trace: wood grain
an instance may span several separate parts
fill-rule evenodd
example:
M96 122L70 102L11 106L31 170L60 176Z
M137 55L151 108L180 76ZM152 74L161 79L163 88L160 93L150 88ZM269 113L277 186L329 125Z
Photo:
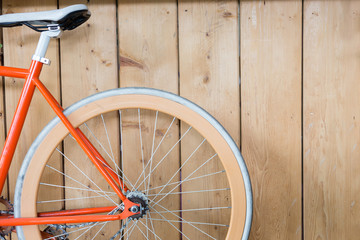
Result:
M10 196L13 196L17 176L23 159L30 145L40 131L50 119L52 119L55 115L46 104L39 92L35 92L33 100L19 141L9 173L9 186ZM31 58L34 53L38 39L40 35L31 29L24 27L10 28L3 29L4 45L4 65L26 68L30 67ZM46 57L51 59L52 63L51 67L45 66L41 75L41 79L48 89L54 94L55 98L59 99L59 80L58 57L58 45L56 41L51 41ZM22 1L3 1L3 13L29 12L33 11L52 10L57 8L57 1L31 1L31 7ZM6 78L5 86L6 94L6 107L7 111L6 118L7 127L9 128L22 88L24 80L20 79L16 79ZM58 191L54 191L53 194L58 196ZM48 194L51 195L50 191Z
M70 5L80 3L87 5L92 15L88 21L73 31L64 33L60 41L61 45L61 55L62 101L64 108L87 96L110 89L118 87L117 71L116 32L116 9L114 0L98 1L82 1L62 0L59 7L64 7ZM107 114L87 122L87 126L81 126L82 130L104 158L112 167L116 171L115 163L119 166L119 124L117 114ZM70 161L64 160L64 166L66 174L74 177L86 185L96 190L112 191L102 176L70 136L64 142L64 153L89 177L85 177ZM81 237L88 237L97 235L106 238L110 238L117 232L120 227L120 222L112 222L106 224L103 229L101 225L95 227ZM115 203L109 201L104 198L91 198L75 201L66 201L66 208L70 209L82 207L104 206L108 206ZM88 197L94 197L98 195L93 192L81 191L75 191L68 188L65 192L65 199ZM67 179L65 185L71 187L80 187L77 183L71 180ZM119 202L119 199L112 197L115 202ZM75 238L75 232L71 237ZM85 231L77 233L80 235ZM97 142L100 141L102 145Z
M5 118L4 97L5 95L4 80L2 77L0 80L0 147L2 150L5 142L6 135L5 122L6 122ZM7 198L8 198L8 186L7 182L6 182L2 192L0 193L2 197ZM3 47L0 48L1 66L3 66ZM2 36L3 36L2 30L0 30L0 36L1 42L0 40L1 45L3 44L2 40ZM2 6L0 6L1 8L2 10Z
M200 105L219 120L222 125L226 128L237 144L239 144L240 133L239 106L239 86L238 82L239 74L238 45L238 4L234 1L211 2L207 1L194 2L188 1L179 1L179 47L180 69L180 95Z
M358 190L360 186L360 179L359 175L360 167L359 161L360 156L359 143L360 139L359 128L360 111L358 107L360 88L359 82L360 76L360 1L305 1L304 10L304 150L304 231L305 239L357 239L360 233L359 207L360 195Z
M302 11L301 1L242 1L240 6L241 24L241 80L242 152L249 169L253 191L253 219L250 239L301 239L301 204L302 200L301 191L301 33Z
M55 115L47 105L39 92L35 91L33 99L17 147L9 172L9 195L11 201L13 196L18 172L22 164L23 159L32 142L48 121L52 119ZM16 67L27 68L30 66L31 58L34 53L40 34L26 27L19 27L15 28L7 28L3 29L3 33L4 65ZM46 55L52 62L51 66L44 66L41 76L41 79L45 85L52 93L57 100L60 96L58 58L58 46L57 41L51 41ZM45 1L33 0L25 2L20 1L2 1L3 14L12 13L52 10L57 8L57 1ZM5 82L6 122L7 129L9 129L24 81L23 79L5 78ZM47 196L56 198L60 197L62 193L57 189L52 189L45 192L39 191L39 196ZM45 172L43 176L44 181L53 177L49 172ZM61 178L56 178L52 181L61 181ZM12 234L12 239L16 239L16 234Z
M174 93L178 93L178 78L177 73L178 69L177 52L177 10L175 1L161 1L157 1L156 4L151 4L146 1L120 1L118 6L119 24L120 87L136 86L149 87L165 90Z
M4 80L2 77L0 80L0 147L2 150L5 142L6 135L5 122L4 93L5 95ZM1 193L1 197L8 199L8 182L6 179L3 189ZM7 210L6 206L1 205L0 208L2 210ZM0 51L0 56L3 57L3 48L1 48ZM0 29L0 39L2 39L2 32ZM1 58L1 66L3 66L3 58ZM6 237L6 239L10 239L10 237ZM4 42L0 41L1 45L2 44Z
M176 1L158 1L154 2L142 1L129 1L119 1L118 9L119 23L119 47L120 69L120 87L148 87L160 89L178 94L177 16L177 6ZM179 125L178 120L174 123L153 158L153 164L148 164L152 154L152 145L156 115L156 112L140 111L140 125L137 111L126 111L123 117L123 139L124 155L123 164L125 173L134 184L146 165L145 172L147 176L150 171L150 166L154 167L177 141L179 134ZM150 177L150 186L154 187L166 184L176 171L179 165L179 147L177 146L172 151L170 155L163 161L152 175L157 177ZM153 225L157 235L163 239L179 239L179 233L166 222L154 221ZM155 148L160 143L172 119L164 114L159 114L155 132ZM166 198L162 203L167 209L179 209L180 200L178 196ZM131 236L135 239L142 238L142 233L136 228ZM154 235L147 233L145 228L138 224L150 239L154 239ZM143 144L143 156L140 149ZM174 180L180 180L177 175ZM145 186L140 186L141 191ZM140 131L142 142L140 143ZM149 194L155 194L155 190Z
M92 16L89 22L73 31L64 33L60 41L60 57L57 41L51 41L47 56L52 62L51 67L45 66L41 78L56 98L60 100L59 61L61 56L62 103L64 107L91 94L116 87L139 86L153 87L180 94L203 107L220 121L239 145L241 136L242 153L250 171L254 196L254 218L252 226L251 239L300 239L302 230L306 239L356 239L359 235L359 170L359 111L357 107L359 100L359 80L360 7L358 1L304 1L303 72L303 123L301 123L301 49L302 10L301 1L241 1L240 12L238 17L238 3L234 1L178 1L158 1L154 2L144 1L116 0L98 1L88 3ZM42 128L54 115L36 92L10 171L9 194L13 194L18 171L29 146ZM25 27L3 29L4 47L4 65L28 68L39 34ZM0 147L4 144L5 121L9 128L24 80L6 78L5 84L5 104L2 100L2 85L0 81ZM2 0L3 13L26 12L55 9L58 2L41 0L17 1ZM139 140L137 111L123 120L127 145ZM144 111L141 115L142 141L151 143L155 114ZM158 153L160 157L187 127L177 122L169 140ZM161 126L156 133L156 144L160 140L170 120L162 115ZM181 165L180 156L189 155L183 144L182 150L175 149L171 159ZM40 197L53 198L63 197L63 191L53 191L50 195L47 188L47 194L40 193ZM301 155L304 162L304 195L301 196ZM60 0L60 7L88 1ZM241 71L241 127L239 101L239 67ZM301 211L302 197L304 198L304 229L301 228ZM144 148L145 164L151 151L151 145ZM168 181L164 174L164 179L154 179L153 185ZM45 173L45 180L58 181L55 177ZM301 153L301 124L303 124L303 149ZM138 149L133 157L139 160L141 155ZM117 123L112 126L114 132L120 131ZM124 163L126 169L134 162L130 160ZM62 168L60 157L53 159ZM178 233L170 233L173 240L178 238ZM78 152L68 150L69 154L76 156ZM167 172L167 168L161 168L158 172ZM60 204L58 208L73 206ZM194 141L199 140L199 136L193 136ZM65 144L65 148L69 149L70 142ZM114 140L114 144L119 144L119 140ZM132 236L140 236L139 231Z
M194 102L202 107L215 117L226 128L237 144L239 144L240 130L239 87L238 81L239 73L238 44L239 40L238 25L238 3L234 1L223 1L219 2L213 1L179 1L179 39L180 95ZM182 209L188 209L225 206L231 206L230 196L228 191L216 192L190 194L182 194ZM219 189L228 187L226 174L201 179L182 185L182 191L190 191L208 189ZM196 212L183 212L183 219L195 219L199 222L208 222L228 224L230 211L214 211L203 214ZM192 157L192 161L183 168L182 173L184 178L190 174L205 161L215 153L206 142ZM182 165L186 161L192 152L196 148L203 138L192 131L181 146ZM216 239L224 239L228 228L209 226L200 226L201 229ZM183 224L182 231L193 239L203 239L207 236L188 224ZM218 159L208 163L205 168L198 172L199 176L224 169ZM181 124L182 134L189 128L186 124Z

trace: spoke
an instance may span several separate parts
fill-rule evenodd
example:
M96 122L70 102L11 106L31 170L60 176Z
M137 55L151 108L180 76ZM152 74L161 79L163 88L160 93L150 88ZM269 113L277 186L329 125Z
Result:
M124 144L122 136L123 136L122 133L122 125L121 110L119 110L120 124L120 148L121 154L120 152L121 156L121 169L124 170L124 151L123 146ZM124 189L124 183L123 181L123 185L122 189ZM123 171L121 171L123 175L124 177L124 175ZM135 186L131 185L132 188L135 188L133 187Z
M144 155L143 146L142 139L141 122L141 117L140 110L138 107L138 115L139 129L140 143L141 155L142 159L142 163L144 175L144 182L145 180L145 170ZM144 190L145 192L146 190L146 185Z
M163 141L167 135L167 133L168 133L176 118L175 116L172 121L167 129L167 130L162 138L159 143L157 147L153 153L150 159L151 159L152 161L153 157L157 151ZM139 176L137 180L134 185L135 186L136 186L142 175L143 174L145 174L144 170ZM145 171L146 170L151 161L149 161L145 167ZM142 183L141 182L139 186L141 186Z
M232 208L230 207L213 207L209 208L205 208L191 209L187 209L175 210L163 211L159 211L159 213L164 213L173 212L171 213L180 212L187 212L196 211L213 210L230 209ZM156 213L154 212L147 212L150 213Z
M115 158L113 152L112 147L109 136L105 122L103 115L102 113L101 116L102 120L106 135L110 150L112 158L111 158L114 162L115 164Z
M90 129L86 123L83 124L87 127L87 128L93 137L96 141L101 147L106 154L112 161L114 164L117 171L116 173L111 167L110 169L116 174L118 178L122 179L123 183L125 181L132 186L133 186L129 180L120 168L116 162L114 158L114 155L112 158L108 152L97 137L95 135L91 129ZM122 172L120 173L124 176L123 177L118 174L118 172ZM73 139L76 141L74 138ZM122 190L124 187L123 185L123 187ZM99 159L98 157L97 159ZM112 150L111 151L112 153Z
M64 236L68 234L70 235L71 234L77 232L93 227L93 225L89 226L87 226L83 228L78 229L70 232L68 232L54 236L53 236L49 238L43 239L44 240L52 240L59 237ZM98 223L94 225L96 225L100 223L100 222ZM106 223L105 221L104 224Z
M158 238L161 240L161 238L154 232L146 225L142 222L140 221L141 224L147 228L147 230L154 234L156 240ZM148 240L148 237L147 238Z
M202 145L206 140L207 139L203 139L203 140L190 155L186 160L181 166L174 174L165 185L157 194L152 200L153 202L157 197L165 188L179 172L187 163L191 158L197 151ZM180 185L179 183L175 188ZM164 198L166 196L165 194Z
M191 224L203 225L218 226L225 227L229 227L229 225L223 224L208 223L200 222L191 222L187 221L184 223ZM167 221L177 223L185 222L184 221L176 220L167 220L152 218L152 220L157 221Z
M216 240L216 239L212 237L212 236L195 226L191 223L179 216L174 213L170 212L168 209L157 203L155 204L162 208L167 212L175 216L181 220L183 222L184 222L188 224L202 233L206 235L211 238ZM152 206L151 208L155 211L161 216L163 215L159 214L157 210L155 210ZM168 221L170 220L165 219Z
M73 181L90 190L90 191L94 192L100 196L103 197L108 200L112 202L117 206L118 204L113 201L108 195L103 195L101 194L97 191L89 187L75 179L60 171L53 167L49 165L47 165L45 166L60 174Z
M40 183L40 185L49 186L58 188L62 188L76 190L87 191L91 192L95 191L96 192L101 192L97 190L94 190L86 189L82 188L72 187L60 185L51 184L47 183ZM114 192L110 192L106 191L104 192L112 195L117 194Z
M105 168L110 170L118 176L118 179L120 177L123 181L124 183L126 181L128 183L132 186L132 184L130 183L131 182L124 179L120 176L110 167L111 168ZM97 160L98 160L102 163L104 164L102 165L106 165L106 163L97 157L96 156Z
M185 180L183 180L175 182L169 183L168 186L180 183L181 184L185 182L186 182L197 179L210 176L222 173L226 172L224 171L226 170L221 170L223 171L219 171L214 173L207 174L200 176L192 178ZM148 189L150 192L150 190L154 190L160 188L161 188L167 184L159 186L152 188Z
M148 216L146 214L146 227L148 224ZM148 229L146 229L146 235L148 239Z
M212 189L191 191L175 192L162 193L154 194L147 195L147 196L164 195L168 195L181 194L198 193L205 192L222 191L230 190L230 188L224 188L220 189Z
M156 113L154 127L153 134L153 138L151 150L151 156L149 161L151 162L150 164L150 168L149 172L151 172L152 166L152 161L154 149L155 135L157 126L158 112L157 110ZM145 183L145 193L148 194L149 192L150 185L151 177L149 177L148 183L146 188L146 180ZM148 224L148 217L146 214L146 227ZM148 236L149 229L146 230L147 238ZM145 180L145 175L146 173L144 168L144 170L144 178ZM152 225L152 222L151 223Z
M93 137L103 150L110 159L114 161L114 158L112 157L111 156L103 145L100 141L96 136L94 133L87 124L87 123L82 124L87 128ZM74 138L73 139L76 141Z
M127 229L125 229L124 224L123 224L120 229L120 230L115 233L110 239L110 240L114 240L120 233L120 238L118 239L122 239L122 238L128 230L132 227L133 227L133 225ZM126 222L125 224L127 224Z
M139 221L136 221L133 225L133 227L130 233L128 234L127 239L130 237L135 228L135 225L136 227Z
M153 139L152 144L151 157L149 161L151 162L150 164L150 168L149 172L151 172L152 168L152 162L154 149L155 137L156 130L157 126L158 112L157 110L156 112L155 122L154 124ZM147 190L146 194L150 193L149 192L151 177L150 175L148 182ZM145 175L144 176L145 178Z
M89 231L94 227L98 225L99 223L98 221L98 223L91 226L84 232L76 238L73 240L77 240L78 239L83 235ZM103 223L103 225L107 224L105 223L107 222Z
M107 139L109 146L112 157L113 158L111 158L113 162L116 167L115 166L116 170L116 174L118 178L119 183L120 185L120 177L118 169L119 168L115 160L114 154L112 148L112 147L109 136L105 122L103 115L102 113L101 116L103 124L107 138ZM122 189L123 191L123 188Z
M94 236L91 240L94 240L95 238L106 225L108 222L107 222L104 224L103 225Z
M124 229L120 236L119 240L121 240L124 236L125 238L125 234L131 229L132 229L133 226L134 228L134 224L130 225L132 226L127 226L127 229ZM116 236L115 235L111 238L114 239Z
M88 176L72 161L63 153L57 148L55 149L68 161L83 175L92 183L106 196L108 197L106 193ZM111 200L115 205L119 205L118 204L109 197L110 202Z
M107 223L111 222L110 221L106 221L104 222L96 222L93 224L87 227L77 230L67 233L67 234L71 234L71 233L75 232L88 228L88 229L76 238L73 240L77 240L78 239L83 235L94 227L99 225L100 224L104 225L101 228L95 235L92 239L94 239ZM113 214L113 212L116 208L115 209L107 214L107 215L112 214ZM52 237L49 239L53 239L54 237ZM56 237L58 236L54 236Z
M187 180L189 178L201 168L204 166L211 160L216 156L217 156L217 153L215 154L207 160L200 166L196 169L183 180ZM181 183L177 185L170 191L169 191L167 195L165 195L159 200L156 202L158 203L162 200L169 194L173 191L179 186L181 185ZM156 196L151 200L154 201L154 199L158 196ZM161 192L160 190L159 194Z
M157 210L151 207L154 211L158 213L158 215L160 215L164 220L165 221L171 225L173 227L181 234L183 234L181 235L185 237L185 238L190 240L184 233L175 226L168 220L160 213L157 212Z
M152 170L148 175L146 178L147 179L150 175L151 177L152 172L156 171L155 170L163 161L171 152L176 146L187 134L192 128L191 125L188 129L181 137L173 146L165 155ZM138 187L140 187L144 182L144 181L140 183ZM135 185L136 187L136 184Z
M155 231L151 217L150 211L149 214L148 212L149 216L150 224L154 234L155 236Z
M132 222L132 225L128 227L129 228L125 231L124 231L123 235L122 233L121 235L119 239L119 240L123 237L125 237L125 234L130 235L127 233L131 231L129 230L133 230L131 229L135 228L135 224L136 223Z
M140 227L136 225L136 226L138 229L146 239L148 239L146 235L144 233L140 228ZM139 220L138 222L140 222Z
M66 201L80 200L85 199L91 199L103 197L105 196L89 196L91 197L87 197L71 198L63 199L51 200L37 201L38 204L47 203L59 202ZM116 194L113 195L116 196Z

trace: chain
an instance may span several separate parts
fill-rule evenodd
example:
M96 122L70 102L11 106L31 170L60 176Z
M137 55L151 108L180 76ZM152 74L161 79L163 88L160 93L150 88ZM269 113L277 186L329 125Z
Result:
M14 213L13 206L10 201L3 197L0 197L0 204L1 204L6 207L6 210L2 210L0 211L0 215L14 215ZM9 234L14 228L15 227L10 226L6 227L4 226L0 226L0 240L5 239L5 236Z
M57 231L59 228L64 232L62 233L66 234L66 230L65 232L64 228L68 228L83 227L95 224L97 222L90 222L88 223L72 225L68 225L64 224L60 225L55 225L49 224L48 226L56 228ZM132 219L128 219L118 232L112 237L111 236L110 240L114 240L127 226L131 220Z
M114 240L126 227L131 220L129 218L117 233L116 232L114 236L110 238L110 240Z
M66 231L65 230L65 229L80 228L87 226L93 225L97 223L98 222L86 222L88 223L76 224L48 224L48 226L52 227L58 230L59 229ZM119 210L123 209L123 203L118 206L119 207L114 208L111 212L108 213L108 215L113 215Z
M64 230L65 229L80 228L91 225L95 224L97 222L86 222L88 223L76 224L49 224L47 225L56 229L56 230L60 229Z
M9 211L5 210L0 210L0 216L1 214L8 215L13 215L14 213L14 211L12 210L7 210Z

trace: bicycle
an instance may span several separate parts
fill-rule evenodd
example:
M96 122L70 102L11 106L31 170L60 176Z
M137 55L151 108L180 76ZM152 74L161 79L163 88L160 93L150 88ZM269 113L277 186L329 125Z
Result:
M39 90L57 116L42 131L30 147L19 172L14 197L14 208L5 198L0 202L9 209L0 213L0 238L14 230L20 239L78 239L82 238L117 239L195 239L248 239L252 214L252 193L247 169L237 146L223 127L209 114L197 105L175 94L148 88L121 88L98 93L79 101L64 110L39 79L43 65L51 63L45 56L50 39L60 37L63 31L74 29L88 20L91 15L86 5L78 4L61 9L41 12L0 15L0 27L27 26L41 33L39 41L29 69L0 66L0 76L26 79L0 160L0 193L3 189L4 184L35 88ZM79 162L84 162L87 167L81 170ZM46 199L48 196L58 196L58 199Z

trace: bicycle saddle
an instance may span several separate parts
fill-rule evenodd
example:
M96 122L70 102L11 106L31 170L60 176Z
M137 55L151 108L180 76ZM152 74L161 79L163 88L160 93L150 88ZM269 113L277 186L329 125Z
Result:
M39 32L48 30L49 25L57 25L63 30L70 30L74 29L83 23L88 20L91 14L86 5L78 4L74 5L60 9L47 11L24 13L5 14L0 16L0 27L13 27L18 26L25 25Z

